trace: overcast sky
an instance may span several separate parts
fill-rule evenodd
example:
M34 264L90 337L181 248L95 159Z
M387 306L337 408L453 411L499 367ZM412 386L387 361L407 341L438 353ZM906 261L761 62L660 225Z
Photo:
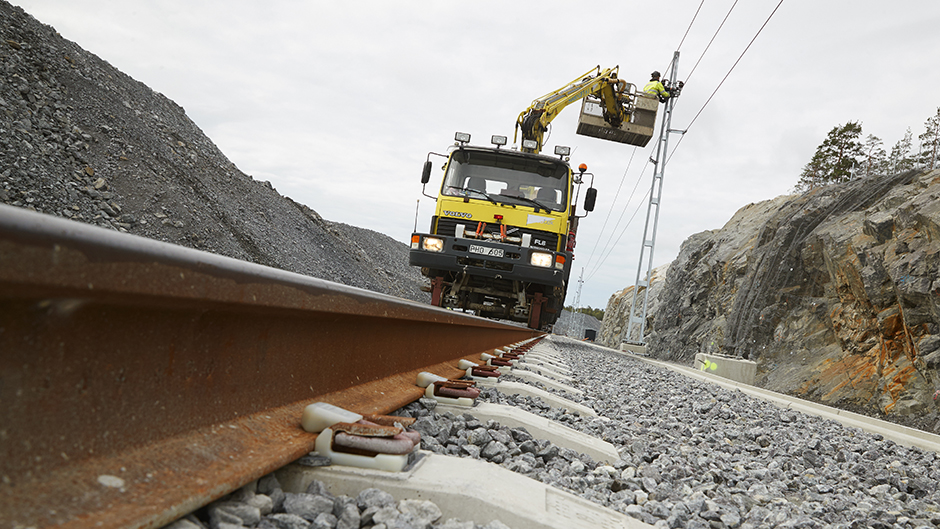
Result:
M474 144L488 144L492 133L512 136L515 118L533 99L562 86L591 68L620 66L620 77L642 87L653 69L665 70L679 48L679 78L689 80L674 112L673 128L689 131L669 141L676 148L666 168L653 265L671 262L688 235L722 227L740 207L791 192L800 172L831 128L849 121L862 121L864 135L879 135L888 150L911 128L915 139L940 106L940 3L935 0L785 0L711 101L707 101L780 0L738 1L720 32L714 36L735 0L671 0L667 2L350 1L238 0L12 0L42 22L178 104L240 169L331 220L376 230L406 243L416 225L426 231L435 201L421 196L420 171L428 151L445 152L456 131L472 133ZM573 278L585 273L581 304L604 308L612 292L635 283L643 232L656 140L643 149L576 135L578 108L572 105L554 121L547 152L557 144L572 146L572 164L587 163L599 193L597 209L581 222ZM566 304L574 304L577 283L570 287Z

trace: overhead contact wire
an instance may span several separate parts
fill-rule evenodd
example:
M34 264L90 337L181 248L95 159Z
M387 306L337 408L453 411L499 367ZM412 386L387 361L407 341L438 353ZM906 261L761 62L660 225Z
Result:
M692 18L690 22L689 26L685 32L676 50L680 50L696 19L703 5L705 0L702 0L698 8Z
M609 238L601 251L603 255L605 251L607 252L598 264L589 273L588 279L592 278L593 276L600 268L612 252L607 250L613 246L616 246L623 234L629 226L639 209L637 209L628 221L627 224L621 232L616 241L612 245L611 242L613 235L617 230L630 203L635 195L636 190L642 178L643 174L645 174L646 166L645 166L639 177L626 203L621 211L621 214L617 222L612 230ZM705 0L702 0L695 12L676 49L677 51L680 50L692 28L704 4ZM587 266L590 267L595 252L599 246L599 242L602 237L608 223L610 217L610 213L613 209L611 207L605 220L588 260ZM635 148L629 163L615 195L613 202L615 204L626 176L626 173L632 163L633 157L635 154L636 150ZM648 191L644 197L649 194ZM667 72L670 68L666 68ZM670 63L671 68L672 63Z
M607 252L589 274L587 280L591 279L602 266L620 240L639 210L639 205L616 239L611 245L611 239L619 226L625 212L645 171L645 166L631 195L623 209L621 215L612 231L607 243L601 253ZM780 1L725 75L722 80L690 122L686 128L686 132L707 106L744 56L783 3L783 0ZM696 69L735 8L739 0L735 0L728 12L691 70L685 82L687 82ZM695 13L678 46L677 51L681 48L704 4L704 0L702 0ZM611 215L608 214L588 261L589 266ZM684 133L674 147L667 161L671 160L684 137ZM623 183L623 178L615 196L615 203ZM644 197L649 196L649 190ZM633 156L631 154L631 164Z
M730 16L731 12L733 11L739 0L735 0L735 1L724 18L700 56L690 71L684 83L687 85L694 72L721 30L724 25Z
M636 215L636 211L621 231L615 242L611 242L615 233L616 233L630 204L650 162L648 159L646 164L638 177L630 196L626 204L625 203L617 222L612 230L607 242L601 252L603 256L595 267L589 273L588 279L592 278L601 267L612 252L613 248L620 239ZM638 208L643 205L642 198ZM643 199L649 194L648 190Z
M611 215L614 208L608 208L607 215L589 256L586 265L589 269L596 250L603 235ZM631 165L638 147L634 147L629 160L612 201L612 205L617 203L621 189ZM631 193L631 197L628 199L627 204L631 200L633 195ZM613 229L616 230L616 225Z
M742 52L718 85L700 109L686 127L685 129L686 133L691 127L717 93L737 65L750 48L778 10L784 0L780 0L777 5L751 40ZM671 160L685 136L684 133L679 139L673 148L667 161Z
M613 251L616 246L644 204L642 199L647 197L650 193L649 189L641 199L640 203L637 206L633 214L624 227L615 241L609 245L609 249L598 265L589 275L586 281L589 281L600 268ZM626 212L626 206L623 211Z

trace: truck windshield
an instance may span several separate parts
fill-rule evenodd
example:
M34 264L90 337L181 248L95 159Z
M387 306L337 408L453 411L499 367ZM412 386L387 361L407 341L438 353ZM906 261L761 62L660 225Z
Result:
M524 156L507 152L461 150L453 153L443 183L442 194L452 196L467 196L471 198L486 199L498 202L533 206L537 204L546 210L565 211L567 207L568 167L563 162Z

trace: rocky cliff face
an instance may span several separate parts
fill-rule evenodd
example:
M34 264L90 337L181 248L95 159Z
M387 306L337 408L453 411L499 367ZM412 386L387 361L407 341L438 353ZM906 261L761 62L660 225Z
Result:
M816 189L799 196L782 197L742 208L722 229L693 235L682 245L679 256L670 266L650 318L649 351L654 357L688 363L698 351L730 354L758 361L758 385L838 406L891 417L933 431L938 425L933 395L940 385L940 235L940 171L864 179Z
M639 336L628 336L626 332L629 321L633 298L634 286L629 286L611 295L605 310L605 316L598 334L597 342L617 349L622 341L639 342ZM653 270L649 285L650 291L647 302L647 322L645 328L648 330L652 328L652 315L657 308L669 265L664 265ZM641 287L637 295L638 303L642 303L646 288ZM635 326L632 332L639 334L639 328Z
M410 299L427 302L429 296L419 290L425 279L407 263L408 246L381 234L324 220L312 209L280 195L269 183L256 181L229 161L178 105L62 37L15 6L0 1L0 202L49 214Z

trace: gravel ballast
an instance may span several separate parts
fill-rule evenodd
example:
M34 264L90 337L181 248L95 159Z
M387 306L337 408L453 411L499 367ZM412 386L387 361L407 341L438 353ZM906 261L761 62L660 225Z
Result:
M804 527L886 527L919 528L940 526L940 504L937 488L940 465L934 452L901 446L877 436L830 421L779 408L765 402L572 341L554 339L539 345L564 356L572 368L573 382L586 396L564 396L596 409L600 418L584 418L545 405L537 399L505 396L487 389L481 398L526 409L615 444L621 456L617 461L602 462L534 437L524 430L476 420L471 415L436 414L431 403L412 403L401 412L418 417L424 449L450 455L484 459L658 526L697 528ZM235 167L186 115L181 107L55 33L15 6L0 0L0 165L0 203L44 213L420 301L426 300L421 276L407 264L407 246L383 235L323 220L312 208L295 202ZM472 522L408 519L412 504L397 503L386 519L369 517L356 499L334 498L318 493L296 498L264 488L264 479L252 490L243 490L204 511L210 527L475 527ZM360 520L353 524L352 502Z
M355 498L346 495L334 496L322 482L315 480L301 493L284 492L276 477L272 474L249 484L235 492L165 527L166 529L236 529L248 527L262 529L357 529L364 527L373 529L510 529L497 519L484 525L446 517L433 502L415 499L395 500L391 494L376 488L363 489Z
M877 435L821 418L781 408L743 393L701 382L627 356L555 336L535 348L563 356L572 369L573 386L585 392L583 396L564 394L567 399L595 408L599 417L583 417L549 406L537 398L504 395L493 389L483 389L480 400L515 406L612 443L620 454L619 460L598 462L586 455L534 437L525 430L476 419L470 407L465 414L437 413L435 401L423 398L394 413L417 418L413 428L422 433L422 449L444 455L486 460L658 527L700 529L811 528L892 528L919 529L940 527L940 463L935 452L900 445ZM194 527L335 528L482 528L479 524L449 518L429 502L393 501L388 494L371 488L355 498L331 496L318 481L303 494L285 494L271 475L180 521L175 529ZM365 497L384 498L382 515ZM494 521L486 529L506 527ZM417 511L434 515L416 516Z
M563 355L572 369L573 386L584 391L584 396L564 395L571 400L593 407L601 417L583 417L550 407L534 398L503 395L486 389L481 398L498 403L517 406L614 444L621 456L618 461L597 463L587 456L528 437L524 429L502 427L492 422L483 424L472 418L472 408L466 415L436 414L420 401L401 410L419 417L416 427L423 430L422 448L441 453L488 460L654 525L673 528L858 527L924 528L940 526L939 461L935 452L900 445L873 434L832 421L781 408L738 391L726 390L625 356L555 336L538 347Z

